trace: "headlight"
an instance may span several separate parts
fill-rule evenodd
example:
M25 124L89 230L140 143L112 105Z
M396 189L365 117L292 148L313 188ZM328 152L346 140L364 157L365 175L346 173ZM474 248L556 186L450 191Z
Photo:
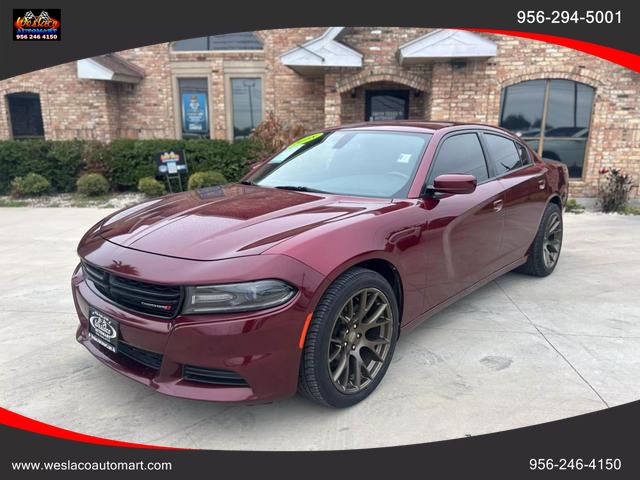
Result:
M252 282L219 285L187 287L185 303L183 310L183 314L197 314L250 311L264 309L284 304L295 295L296 289L283 281L275 280L261 280Z

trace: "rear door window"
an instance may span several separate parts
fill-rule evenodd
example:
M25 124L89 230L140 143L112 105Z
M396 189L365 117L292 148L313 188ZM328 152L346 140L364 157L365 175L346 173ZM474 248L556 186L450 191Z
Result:
M518 151L520 158L522 167L531 164L532 162L530 155L527 149L522 145L516 142L515 141L516 148Z
M519 145L507 138L499 135L485 133L483 136L486 144L489 156L495 169L496 175L500 175L523 166L523 157L527 152Z

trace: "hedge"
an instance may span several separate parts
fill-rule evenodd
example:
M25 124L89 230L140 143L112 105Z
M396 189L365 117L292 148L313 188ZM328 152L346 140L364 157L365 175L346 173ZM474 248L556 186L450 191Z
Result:
M7 194L10 189L10 183L13 178L24 176L30 173L37 173L48 179L53 189L58 192L74 191L76 179L84 168L83 153L85 147L83 142L75 140L54 142L39 140L12 140L0 142L0 194Z
M140 178L155 175L155 155L163 151L184 149L189 167L190 173L214 170L221 172L229 181L236 181L247 171L247 165L265 156L258 143L251 139L237 141L233 143L223 140L194 139L182 140L140 140L120 139L107 144L91 141L74 140L68 141L20 140L0 141L0 195L9 193L11 179L31 173L41 174L50 181L53 189L57 192L68 192L74 190L77 178L84 172L100 172L106 176L115 190L135 190Z

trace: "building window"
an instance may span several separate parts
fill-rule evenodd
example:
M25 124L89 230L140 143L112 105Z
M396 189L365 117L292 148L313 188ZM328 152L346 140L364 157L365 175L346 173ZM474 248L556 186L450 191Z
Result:
M188 39L174 42L171 47L175 51L217 51L240 50L262 50L263 46L261 42L254 32L239 32L234 33Z
M232 104L233 130L233 138L238 139L248 137L252 131L262 120L262 83L260 78L231 78Z
M181 130L183 138L209 138L210 127L209 116L208 85L207 78L178 78L178 86L180 99L181 119Z
M40 96L35 93L20 92L6 95L8 105L11 128L13 138L44 138L44 131L40 100Z
M520 83L507 87L503 90L500 125L516 133L543 157L561 161L568 166L570 177L581 178L583 173L583 167L588 136L594 96L594 89L588 85L568 80L534 80Z

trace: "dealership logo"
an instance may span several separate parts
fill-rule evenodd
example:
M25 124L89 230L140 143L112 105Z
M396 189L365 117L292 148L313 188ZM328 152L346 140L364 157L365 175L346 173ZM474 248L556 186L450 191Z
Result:
M59 41L61 38L61 9L14 9L13 12L14 41Z
M99 335L108 340L116 338L117 334L116 330L110 322L104 318L98 315L93 314L89 320L95 332Z

